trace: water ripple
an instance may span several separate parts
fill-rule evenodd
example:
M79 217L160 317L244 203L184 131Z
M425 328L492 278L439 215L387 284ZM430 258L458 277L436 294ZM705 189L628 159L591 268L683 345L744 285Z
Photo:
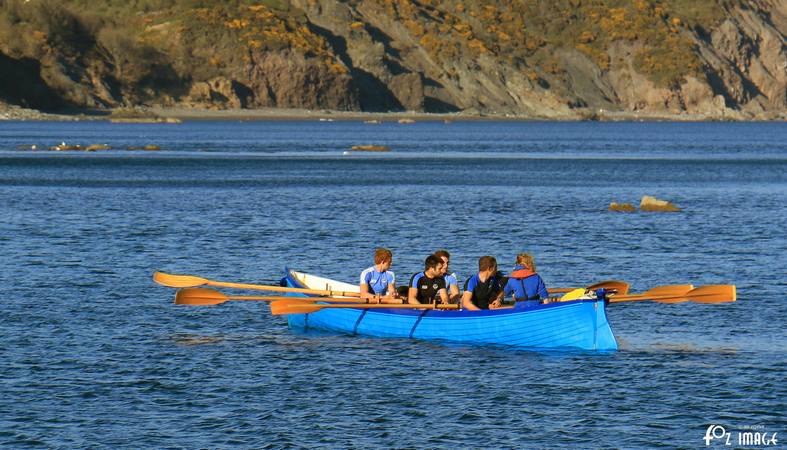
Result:
M226 448L417 448L702 447L706 426L719 423L731 428L762 424L769 432L784 432L786 343L784 332L787 214L787 138L783 124L510 124L416 124L405 133L393 123L371 129L360 124L274 123L242 124L204 123L144 128L165 150L159 155L26 153L6 150L22 142L101 141L121 148L140 138L129 128L97 124L4 123L0 144L0 287L5 295L0 308L0 445L11 447ZM353 282L376 246L392 247L398 283L404 283L434 249L446 247L452 252L452 268L462 279L474 273L479 255L494 254L506 270L519 250L533 251L548 285L579 285L602 279L624 279L638 290L669 283L737 283L739 302L729 305L631 303L608 308L622 351L602 354L571 351L536 352L490 347L293 332L264 305L238 301L211 308L174 307L171 292L149 280L154 269L249 282L276 283L285 265ZM611 214L605 210L610 201L637 201L643 194L664 197L686 209L682 214ZM342 157L340 152L362 138L393 147L392 157Z

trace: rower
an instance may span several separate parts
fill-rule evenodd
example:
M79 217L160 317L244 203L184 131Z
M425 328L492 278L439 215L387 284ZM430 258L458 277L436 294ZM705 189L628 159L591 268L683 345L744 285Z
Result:
M440 269L441 275L445 280L446 284L446 288L449 298L450 303L458 303L461 297L458 286L458 282L455 274L449 274L450 253L445 250L438 250L433 254L442 260L442 265Z
M497 272L497 263L495 258L491 256L481 256L478 261L479 272L466 280L462 297L462 307L466 310L471 310L494 309L502 306L503 292Z
M440 274L442 263L441 259L435 255L430 255L425 259L424 266L424 271L414 274L411 278L410 285L408 291L408 303L413 304L427 304L435 302L446 304L449 300L446 288L445 280Z
M392 253L389 249L383 248L376 248L374 255L374 265L364 270L360 275L360 298L369 300L373 300L378 303L402 303L398 296L395 286L395 273L389 270L392 264Z
M535 263L533 256L527 253L521 253L517 255L516 264L504 288L504 295L512 295L517 303L517 307L531 307L540 304L542 299L548 299L548 292L542 277L536 273Z

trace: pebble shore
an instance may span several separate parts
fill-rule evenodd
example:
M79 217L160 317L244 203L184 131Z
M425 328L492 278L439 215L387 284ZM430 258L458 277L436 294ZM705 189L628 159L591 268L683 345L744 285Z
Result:
M681 121L685 122L706 121L787 121L787 111L776 113L768 113L755 115L731 110L721 115L655 112L606 111L602 110L594 111L583 109L574 110L566 114L529 115L505 113L466 111L454 113L388 112L367 112L269 108L261 109L230 109L222 110L187 108L169 108L145 107L140 109L150 114L151 118L118 118L111 115L112 110L82 110L71 113L49 113L17 106L0 104L0 120L71 121L94 120L107 120L117 123L177 123L190 120L261 120L320 120L324 121L345 120L358 120L374 124L385 122L410 123L420 121L443 121L447 123L455 121L489 121L507 120L516 121L539 120L562 121Z

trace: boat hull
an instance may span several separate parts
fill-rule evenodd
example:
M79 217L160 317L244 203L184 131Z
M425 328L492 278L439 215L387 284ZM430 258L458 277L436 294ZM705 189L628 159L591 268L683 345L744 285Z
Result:
M528 348L573 348L598 351L610 351L619 348L606 316L605 300L580 300L567 302L547 304L525 309L505 309L474 311L456 311L393 309L325 309L309 314L294 314L288 316L289 327L297 329L315 329L356 335L441 340L471 344L488 344ZM319 289L347 289L349 285L288 270L286 279L287 286ZM314 279L319 280L319 284L315 285Z

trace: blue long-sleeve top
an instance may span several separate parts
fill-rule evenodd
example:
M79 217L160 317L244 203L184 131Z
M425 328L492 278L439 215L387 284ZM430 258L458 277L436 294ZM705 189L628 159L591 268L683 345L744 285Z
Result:
M510 277L504 289L506 297L513 293L516 301L543 299L548 298L548 292L544 282L540 275L534 273L524 278L518 278ZM516 265L512 272L523 270L527 270L524 266Z

